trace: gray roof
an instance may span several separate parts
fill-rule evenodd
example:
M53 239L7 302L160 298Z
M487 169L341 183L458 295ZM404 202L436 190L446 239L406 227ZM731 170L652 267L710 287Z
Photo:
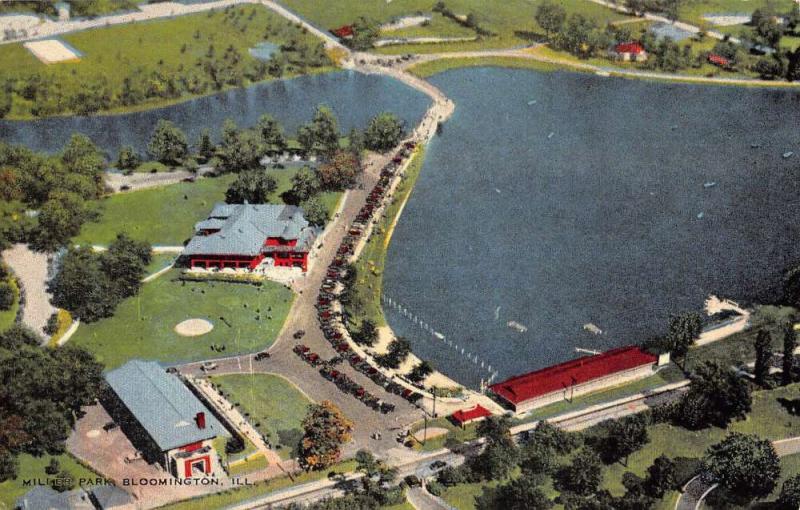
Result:
M132 497L129 493L114 485L101 485L91 491L92 498L100 508L104 510L111 509L118 507L123 507L132 503L133 501Z
M106 374L106 380L120 399L157 444L161 450L165 451L221 435L229 435L226 430L204 405L183 383L177 376L166 372L158 363L134 360ZM205 413L206 428L199 429L194 418L201 412Z
M196 231L207 229L220 229L219 232L208 235L198 235L192 238L183 251L183 255L237 255L256 256L269 250L264 247L265 240L270 237L278 237L289 240L297 239L296 249L300 251L309 250L317 234L317 230L307 222L301 208L289 205L261 204L229 204L219 203L214 206L209 218L194 225Z
M82 489L77 489L59 493L49 487L41 486L37 486L16 500L15 507L24 510L95 510L94 506L90 500L88 494Z

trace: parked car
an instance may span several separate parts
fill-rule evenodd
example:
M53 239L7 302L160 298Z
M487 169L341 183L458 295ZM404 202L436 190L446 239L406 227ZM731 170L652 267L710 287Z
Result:
M260 361L263 359L268 359L271 357L270 353L266 352L259 352L254 356L254 360L256 361Z
M305 331L303 330L298 330L293 334L293 338L295 339L299 339L301 338L305 335Z
M447 463L441 460L436 460L429 465L430 470L435 471L437 471L447 466Z
M201 370L205 372L211 371L216 369L218 367L217 363L213 362L203 362L201 366Z

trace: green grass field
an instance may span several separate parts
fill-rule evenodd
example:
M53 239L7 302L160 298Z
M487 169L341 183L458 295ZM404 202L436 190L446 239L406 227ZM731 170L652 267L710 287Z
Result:
M101 216L97 222L87 222L73 241L77 244L92 244L107 245L121 232L126 232L133 238L145 240L155 245L180 246L194 234L194 224L206 218L215 203L224 201L225 191L236 176L225 175L217 178L202 178L193 183L179 183L161 187L111 195L99 201ZM267 172L276 177L278 188L269 198L270 203L283 203L280 195L291 187L291 177L297 172L297 168L269 169ZM342 193L327 192L320 195L320 200L332 214Z
M264 374L240 375L213 376L210 379L225 395L230 402L238 404L241 413L249 413L248 420L274 445L280 444L279 431L301 430L301 420L305 417L310 400L292 384L280 376ZM282 458L290 458L294 445L281 445L278 451Z
M544 33L534 21L535 7L544 0L505 0L501 2L487 2L483 0L450 0L445 3L456 15L475 13L481 26L498 35L473 42L393 46L381 48L379 52L396 54L470 50L519 46L530 43L532 32ZM388 3L384 0L333 0L322 3L317 0L279 0L283 4L323 28L328 29L351 23L359 16L365 16L381 22L387 22L394 18L419 13L431 13L435 0L394 0ZM568 13L579 12L595 20L601 25L611 21L625 18L625 16L585 0L559 0L559 4L565 7ZM426 31L426 35L436 35L449 36L452 28L442 25L441 32Z
M82 323L69 343L87 348L110 370L134 358L171 362L188 361L231 355L263 349L271 345L281 328L293 300L293 292L278 284L266 281L261 287L245 284L215 282L201 283L176 281L179 271L173 270L144 285L137 296L124 300L117 308L114 316L89 324ZM173 331L175 325L189 318L206 318L214 324L214 330L198 337L182 337ZM226 346L223 352L212 351L211 345Z
M433 13L430 22L420 25L392 30L386 30L381 33L381 38L404 38L427 37L470 37L475 36L475 32L438 13Z
M9 278L8 281L11 286L14 293L14 300L11 306L8 310L0 310L0 332L5 331L13 325L19 308L19 289L16 280L13 278Z
M261 6L236 7L243 13L235 23L226 20L222 10L153 21L107 27L78 32L63 36L63 40L83 54L79 62L44 65L19 43L0 46L0 76L10 78L39 74L54 81L60 90L67 95L100 78L106 79L112 91L121 90L124 78L134 75L146 75L157 72L179 77L194 66L195 61L207 52L211 43L220 55L229 45L239 50L245 62L254 62L247 50L266 38L277 45L293 39L316 43L317 39L313 35L305 33L279 15ZM154 98L132 107L115 108L111 111L129 111L160 106L192 97L187 93L184 97L169 99ZM16 95L9 118L29 118L31 103ZM299 70L287 69L286 76L300 74Z
M0 508L13 508L16 499L28 492L33 487L23 487L23 480L44 479L48 477L44 469L49 463L51 458L56 458L60 464L60 468L69 472L78 485L81 479L87 480L94 480L100 476L80 464L73 456L66 454L56 456L46 455L36 457L26 454L18 455L18 474L16 480L10 480L0 483Z

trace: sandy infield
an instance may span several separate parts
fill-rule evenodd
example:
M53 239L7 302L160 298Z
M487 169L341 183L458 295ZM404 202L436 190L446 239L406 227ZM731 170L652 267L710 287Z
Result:
M191 337L198 336L206 334L212 330L214 326L210 321L203 319L188 319L176 325L174 329L176 333L182 336Z
M27 49L42 62L46 64L79 60L80 55L61 41L54 39L47 39L45 40L33 41L24 43L24 47Z

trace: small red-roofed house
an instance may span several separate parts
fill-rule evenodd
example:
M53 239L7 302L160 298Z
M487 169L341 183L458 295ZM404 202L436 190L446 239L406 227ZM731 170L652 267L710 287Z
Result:
M492 415L492 412L477 403L474 407L467 409L457 411L450 416L451 420L457 425L463 428L468 424L482 420Z
M353 38L354 34L354 30L352 25L345 25L338 28L332 29L331 33L340 39L349 39Z
M732 65L731 61L727 58L720 55L714 53L710 53L707 58L708 62L719 67L727 69L731 67Z
M623 42L623 43L616 44L611 52L611 56L617 60L639 62L647 61L648 55L644 47L638 42Z
M636 347L621 347L597 355L587 356L511 378L488 387L494 394L517 413L526 411L564 400L571 400L577 396L646 377L653 374L659 358Z

